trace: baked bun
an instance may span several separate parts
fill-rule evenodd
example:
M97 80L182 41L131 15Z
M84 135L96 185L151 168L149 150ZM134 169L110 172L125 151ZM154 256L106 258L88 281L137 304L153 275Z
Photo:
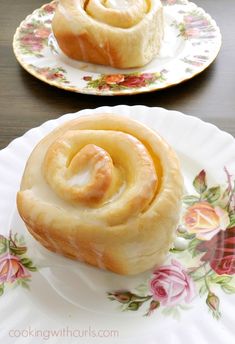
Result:
M26 165L20 189L17 196L17 204L19 212L29 231L42 245L54 252L121 274L136 274L162 263L172 242L179 218L183 185L177 156L164 140L155 132L136 121L116 115L108 114L84 116L66 123L46 136L34 149Z
M143 66L152 60L154 56L158 54L163 34L163 8L160 0L60 0L52 22L52 28L57 41L62 51L72 59L110 66L118 68L127 68Z

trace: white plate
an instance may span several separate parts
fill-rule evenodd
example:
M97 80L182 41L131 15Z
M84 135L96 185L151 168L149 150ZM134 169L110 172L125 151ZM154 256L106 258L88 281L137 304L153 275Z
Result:
M15 34L13 44L15 55L20 64L31 74L48 84L70 91L89 94L102 95L110 95L133 94L153 91L175 85L191 78L205 70L215 59L221 47L221 34L216 22L202 9L193 3L186 0L162 0L164 6L165 36L159 56L142 68L137 68L126 70L121 70L72 60L65 56L59 48L51 31L51 22L57 4L57 0L36 10L21 23Z
M197 194L192 185L193 178L203 169L207 172L208 188L214 185L221 185L221 190L226 187L226 175L224 171L224 165L230 173L235 173L235 141L231 136L212 125L181 113L160 108L149 108L142 106L129 107L121 105L114 107L103 107L93 110L86 110L62 116L28 132L23 136L15 140L5 149L0 152L0 217L1 233L8 241L10 229L15 246L11 242L11 253L15 258L15 270L7 275L12 277L18 266L18 276L14 282L5 284L5 289L0 299L1 314L0 319L0 340L5 343L41 343L47 340L48 343L110 343L121 344L126 343L169 344L204 343L229 344L234 342L233 310L235 305L235 281L233 276L235 265L227 265L235 262L235 244L230 244L230 256L226 264L221 263L226 247L222 249L217 266L213 265L215 255L210 258L211 268L208 261L203 268L198 269L205 252L193 257L193 243L199 243L185 229L179 233L174 247L183 251L171 252L165 264L170 264L169 275L164 281L163 287L174 286L172 267L176 270L183 293L176 298L177 305L172 305L170 301L166 306L162 298L160 306L148 317L142 316L148 311L150 300L141 298L152 294L148 281L154 277L152 271L132 277L125 277L97 269L78 262L74 262L47 251L30 237L16 211L15 199L26 160L36 143L59 124L82 115L91 113L109 112L138 120L158 131L176 150L180 159L188 193ZM110 301L106 292L115 292L121 289L132 293L123 295L132 298L131 302L122 305L118 300ZM218 188L203 196L213 201L209 221L215 221L215 207L218 201ZM225 233L218 246L224 245L229 234L233 241L233 230L227 229L219 234L214 234L214 238ZM3 274L3 267L10 269L3 252L0 256L0 279ZM203 172L197 180L197 188L205 187ZM19 242L21 234L25 237L27 252L22 254L23 241ZM206 250L211 253L218 245L210 243ZM22 282L31 288L25 292L22 286ZM139 309L122 311L127 306ZM31 279L19 278L30 273ZM178 267L174 267L174 260L179 262ZM190 292L193 298L186 300ZM38 267L38 272L34 272L34 266ZM210 242L201 240L204 245ZM14 240L15 232L19 236ZM224 207L220 200L220 208Z

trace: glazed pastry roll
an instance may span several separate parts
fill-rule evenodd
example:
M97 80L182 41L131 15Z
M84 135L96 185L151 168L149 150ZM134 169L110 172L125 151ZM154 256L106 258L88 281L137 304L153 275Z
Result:
M170 247L179 220L183 183L177 156L165 141L155 132L136 121L116 115L109 114L87 115L70 121L53 131L40 142L33 151L27 163L17 197L18 210L30 233L47 249L70 258L79 260L103 269L107 269L120 274L137 274L162 263Z
M159 52L160 47L163 34L163 9L160 0L60 0L53 19L52 24L53 31L57 41L62 51L68 56L73 59L120 68L126 68L143 66L152 60Z

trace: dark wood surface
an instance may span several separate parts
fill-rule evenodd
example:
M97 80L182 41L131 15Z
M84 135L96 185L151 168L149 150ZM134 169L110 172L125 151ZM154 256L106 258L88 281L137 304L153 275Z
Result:
M223 38L222 48L215 62L203 73L193 79L172 88L141 95L132 96L110 97L91 96L67 92L52 87L38 80L30 75L20 67L15 59L12 48L12 38L17 27L23 19L35 9L41 6L46 1L36 0L0 0L0 21L1 25L0 38L0 148L4 148L13 138L20 136L29 129L39 125L47 120L55 118L63 114L87 108L93 108L105 105L113 106L120 104L134 105L139 104L150 106L158 106L178 110L187 114L195 116L212 123L235 136L235 46L234 42L235 32L235 0L193 0L196 4L205 9L217 22L221 30Z

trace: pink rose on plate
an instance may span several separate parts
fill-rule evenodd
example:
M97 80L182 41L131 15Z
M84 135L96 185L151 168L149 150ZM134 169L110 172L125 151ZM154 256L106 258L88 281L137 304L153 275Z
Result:
M55 2L54 4L52 3L50 4L48 4L43 7L43 10L48 13L53 13L55 10L57 5Z
M166 265L159 268L154 271L154 276L150 282L151 291L153 295L153 299L160 302L163 306L173 306L178 304L182 302L190 303L195 295L195 290L193 281L181 264L177 260L171 259L171 265Z
M29 48L33 51L34 51L38 52L36 51L40 52L42 50L43 46L40 44L35 44L33 45Z
M120 85L128 87L141 87L146 86L146 82L145 82L144 78L143 78L140 76L130 75L126 77L124 81L120 83Z
M159 75L156 73L144 73L139 76L144 80L153 81L155 81L153 80L160 76L160 73Z
M17 257L8 253L4 254L5 255L0 256L0 283L10 282L14 282L17 279L30 277L31 276L27 271L20 261L21 260Z
M192 37L199 37L200 35L200 30L197 28L186 28L185 34L187 35L185 36Z
M43 39L48 37L51 32L52 31L48 28L44 27L40 28L39 28L34 31L34 35L37 37L39 37Z
M195 21L195 17L191 15L186 15L188 16L184 16L184 22L186 23L190 23L194 21Z
M191 233L195 233L197 238L200 240L210 240L214 236L221 230L225 231L230 222L228 214L225 210L217 206L213 207L212 205L207 202L199 202L188 208L184 216L184 223L188 232Z

